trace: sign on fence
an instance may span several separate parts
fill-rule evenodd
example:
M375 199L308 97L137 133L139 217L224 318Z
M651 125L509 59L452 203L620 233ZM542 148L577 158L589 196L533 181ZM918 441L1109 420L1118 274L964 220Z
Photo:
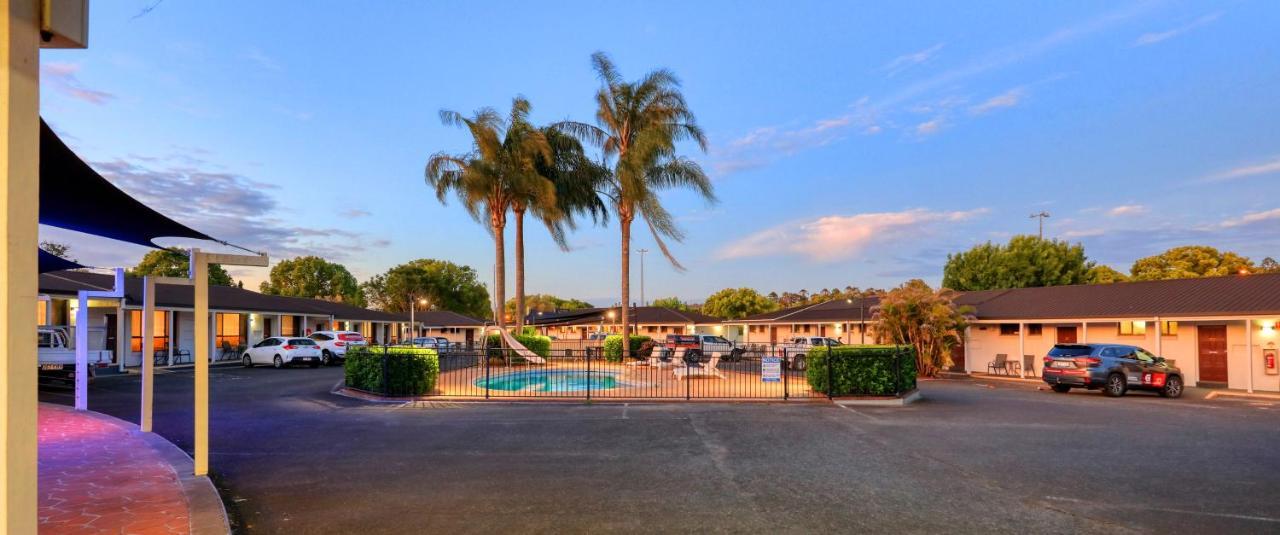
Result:
M767 356L762 358L761 365L761 378L763 382L781 382L781 358L774 356Z

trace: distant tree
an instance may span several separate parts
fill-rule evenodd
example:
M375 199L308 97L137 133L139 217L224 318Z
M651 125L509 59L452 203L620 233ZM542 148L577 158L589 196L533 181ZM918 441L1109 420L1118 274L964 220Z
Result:
M1236 274L1242 270L1254 271L1254 265L1250 259L1236 253L1227 251L1222 252L1211 246L1183 246L1170 249L1160 254L1139 259L1132 266L1131 275L1134 280L1158 280L1222 276Z
M703 313L714 316L729 319L740 319L752 315L774 310L779 306L776 302L760 294L756 290L749 288L726 288L713 294L706 299L702 308Z
M1263 273L1280 273L1280 262L1277 262L1273 257L1266 257L1257 265L1257 271Z
M331 262L316 256L304 256L278 262L270 271L269 280L260 283L260 291L265 294L325 299L363 306L365 302L357 280L343 265Z
M972 312L971 307L954 305L954 291L943 288L935 291L920 279L914 279L884 294L874 314L880 325L875 332L879 343L905 344L914 346L917 354L917 368L921 375L931 376L944 367L952 365L951 352L961 341L967 321L966 316Z
M944 268L943 287L961 291L1065 285L1088 283L1089 270L1095 265L1087 260L1082 246L1078 244L1072 245L1065 241L1041 239L1035 236L1021 235L1013 237L1007 245L996 245L989 242L974 247L967 251L950 255Z
M41 241L39 244L39 248L57 257L73 262L79 262L70 256L70 246L62 243L47 241Z
M1092 267L1088 273L1088 284L1109 284L1119 282L1125 282L1130 280L1128 276L1106 265L1099 264Z
M189 260L186 251L175 248L150 250L135 267L126 272L129 276L140 277L147 275L169 277L187 277L189 273ZM226 270L218 264L208 264L208 281L210 285L229 286L236 286L236 283Z
M479 318L489 318L492 314L488 292L473 268L442 260L428 259L418 259L392 268L382 274L373 277L361 286L367 303L382 310L399 313L408 312L411 299L427 299L429 309L447 310Z
M566 299L548 294L530 294L525 297L526 312L548 312L558 310L573 310L587 308L592 308L592 304L576 299ZM517 299L513 298L507 301L504 308L507 314L512 317L516 316Z
M665 308L681 311L689 311L689 305L677 297L670 297L655 299L649 304L654 307Z

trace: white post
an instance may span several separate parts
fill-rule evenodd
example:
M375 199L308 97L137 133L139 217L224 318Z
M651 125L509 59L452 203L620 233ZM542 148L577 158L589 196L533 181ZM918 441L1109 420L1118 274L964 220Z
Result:
M1026 378L1027 369L1021 364L1025 364L1023 356L1025 353L1025 323L1019 321L1019 349L1017 358L1020 365L1020 373L1022 378Z
M198 249L192 248L189 253L189 277L194 283L193 298L194 334L195 342L193 358L194 368L193 447L193 473L197 476L208 475L209 390L209 364L212 357L212 348L214 340L212 326L213 317L209 309L207 266L206 256Z
M1247 382L1247 393L1253 393L1254 389L1252 340L1253 320L1245 319L1246 341L1246 360Z
M1088 343L1088 324L1085 320L1082 324L1082 332L1081 336L1080 343Z
M78 306L76 314L75 337L75 409L81 411L87 410L88 358L88 299L86 291L79 291L78 296Z
M149 276L143 276L143 302L141 328L143 333L141 366L142 372L141 413L139 428L143 432L150 432L152 428L153 402L154 367L154 358L149 356L148 353L154 342L155 280Z
M167 365L172 365L176 342L176 331L175 329L177 324L176 311L171 310L166 311L167 331Z
M962 345L965 362L965 368L964 372L968 374L972 360L970 348L971 330L971 326L966 326L963 335L963 341Z
M1156 338L1155 347L1157 356L1163 356L1162 346L1163 330L1163 325L1160 317L1155 317L1156 331Z
M121 297L116 318L116 326L117 338L115 351L117 352L118 370L124 373L127 362L127 358L130 353L131 345L131 336L126 319L128 312L125 307L126 303L126 299Z

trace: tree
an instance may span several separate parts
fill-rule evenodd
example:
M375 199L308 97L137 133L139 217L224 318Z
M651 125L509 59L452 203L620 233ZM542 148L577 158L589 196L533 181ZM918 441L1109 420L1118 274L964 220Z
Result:
M677 297L671 296L673 297L659 298L654 300L650 303L652 307L665 308L680 311L689 311L689 305Z
M1280 262L1277 262L1273 257L1266 257L1257 265L1257 272L1264 273L1280 273Z
M127 270L127 275L135 277L149 276L178 277L188 277L190 263L186 251L175 248L150 250L133 269ZM236 286L236 283L226 270L217 264L208 264L208 283L212 285L225 286Z
M538 159L551 160L551 149L541 131L531 126L526 118L532 106L524 98L518 97L513 100L508 120L504 120L491 108L478 109L471 118L443 109L440 113L442 123L468 129L472 139L471 153L455 155L436 153L429 159L426 169L426 182L435 189L438 198L442 204L450 192L455 192L463 206L476 221L487 225L494 240L495 260L495 299L491 312L500 328L505 328L505 316L498 307L505 302L505 245L504 236L507 212L517 197L528 198L535 189L539 199L554 198L554 190L550 182L536 174L533 163Z
M548 294L532 294L525 297L526 313L533 312L550 312L560 310L573 310L587 308L592 308L592 304L576 299L566 299ZM516 316L517 302L514 298L506 301L505 312L510 316Z
M265 294L299 297L316 298L347 303L357 306L364 306L365 301L357 280L343 265L331 262L316 256L304 256L279 262L270 270L269 279L260 283L260 291Z
M1109 284L1119 282L1126 282L1130 280L1128 276L1109 266L1099 264L1090 268L1087 278L1089 284Z
M952 365L951 352L963 339L963 332L967 324L967 315L973 311L967 306L956 307L954 300L955 292L945 288L935 291L920 279L913 279L884 295L873 315L879 323L876 336L879 343L905 344L914 346L917 356L917 368L923 376L931 376L944 367Z
M1248 258L1233 252L1222 252L1210 246L1182 246L1172 248L1160 254L1139 259L1132 266L1131 275L1134 280L1158 280L1222 276L1236 274L1242 271L1250 272L1254 270L1253 262Z
M1089 281L1089 271L1095 265L1088 261L1080 244L1072 245L1064 241L1043 239L1028 235L1014 236L1005 246L988 243L978 245L966 251L948 256L942 283L945 288L962 291L1083 284Z
M755 289L745 288L725 288L709 296L704 302L702 311L709 315L727 319L741 319L752 315L774 310L779 306L775 302L760 294Z
M663 238L681 242L683 235L672 215L662 206L658 194L663 190L675 188L691 188L709 202L716 202L712 183L697 163L677 154L676 143L690 139L705 153L708 143L680 90L680 81L667 69L656 69L634 83L624 81L612 62L602 51L592 55L593 66L603 85L596 94L596 125L577 122L564 122L557 125L559 129L602 148L605 160L614 162L611 171L600 183L602 194L609 198L618 221L621 235L621 324L630 325L630 278L631 226L637 216L645 221L655 242L668 261L678 269L684 269L671 253ZM624 328L622 344L624 355L630 353L629 332Z
M474 317L487 318L493 312L489 303L489 295L474 269L447 261L431 259L418 259L396 266L364 283L362 289L367 302L378 309L396 313L406 313L414 300L426 299L428 309L447 310Z
M47 241L41 241L39 244L39 248L55 256L69 261L78 263L77 259L71 257L70 246L62 243Z

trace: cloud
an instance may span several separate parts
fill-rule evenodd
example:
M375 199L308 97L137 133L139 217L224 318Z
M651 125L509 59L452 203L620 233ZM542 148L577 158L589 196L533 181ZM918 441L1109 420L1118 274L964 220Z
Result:
M994 96L979 104L970 108L970 112L975 115L981 115L999 109L1017 106L1025 96L1025 88L1021 87L1017 87L1009 90L999 95Z
M1237 218L1225 220L1217 225L1221 228L1234 228L1264 222L1276 220L1280 220L1280 208L1259 212L1249 213Z
M340 212L339 215L349 218L358 218L367 217L372 215L372 213L366 210L353 208Z
M843 115L815 120L802 127L789 129L771 126L757 128L744 135L712 148L712 171L717 176L724 176L737 172L766 166L780 158L811 149L828 145L845 137L853 127L871 135L881 130L876 123L874 114L865 108L865 98L853 104L853 111Z
M1138 37L1133 44L1133 46L1146 46L1162 42L1213 22L1220 18L1223 13L1219 11L1202 16L1185 25L1161 32L1156 32L1146 33Z
M897 212L823 216L816 219L783 224L754 233L726 245L717 251L716 257L723 260L776 255L797 255L824 262L855 257L870 245L890 241L917 233L924 227L936 223L964 221L985 213L986 209L942 212L919 209Z
M246 58L266 69L274 71L278 71L282 69L281 65L275 60L256 48L251 48L245 55Z
M101 105L116 98L113 94L103 91L87 88L78 78L77 74L81 68L79 64L58 62L52 62L41 65L41 82L47 84L49 88L77 100L97 105Z
M910 68L927 62L935 56L944 47L945 43L938 43L930 47L913 53L903 55L895 58L882 68L887 72L889 76L893 76L901 72Z
M1269 174L1280 172L1280 156L1274 159L1264 163L1242 166L1206 176L1200 180L1206 182L1216 182Z
M1135 215L1145 213L1147 212L1147 207L1143 205L1133 204L1128 205L1120 205L1112 208L1107 211L1107 214L1114 217L1118 216Z
M915 128L915 132L917 135L924 136L935 134L940 130L943 125L943 121L941 117L918 124Z

